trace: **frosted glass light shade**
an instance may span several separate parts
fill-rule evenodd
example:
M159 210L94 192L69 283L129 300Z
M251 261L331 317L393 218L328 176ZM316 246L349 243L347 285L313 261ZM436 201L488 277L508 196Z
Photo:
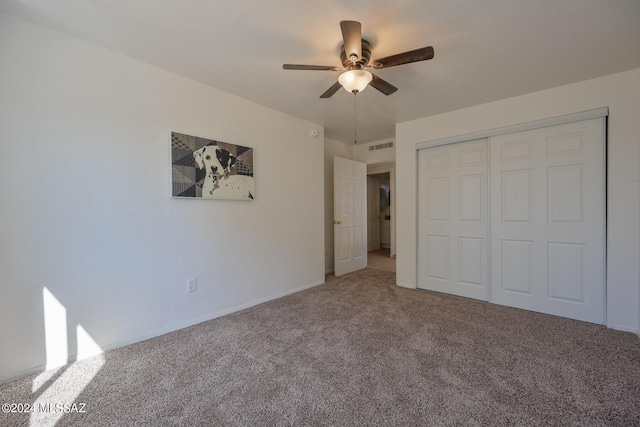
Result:
M359 92L365 89L369 83L372 79L372 74L365 70L351 70L345 72L339 76L338 80L342 87L349 92Z

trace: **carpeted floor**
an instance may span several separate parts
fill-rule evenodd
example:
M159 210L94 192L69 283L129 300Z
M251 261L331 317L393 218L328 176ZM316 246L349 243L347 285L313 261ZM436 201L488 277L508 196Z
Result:
M381 248L383 249L368 252L368 262L367 267L372 269L385 271L392 272L396 272L396 259L391 257L390 256L390 249L386 248Z
M133 425L360 426L537 425L625 426L640 425L640 339L633 334L610 330L605 327L424 291L394 287L394 273L367 269L337 278L330 275L326 284L169 334L129 346L41 375L0 385L0 402L60 401L64 395L76 403L86 403L83 413L0 414L0 425L82 425L120 426Z

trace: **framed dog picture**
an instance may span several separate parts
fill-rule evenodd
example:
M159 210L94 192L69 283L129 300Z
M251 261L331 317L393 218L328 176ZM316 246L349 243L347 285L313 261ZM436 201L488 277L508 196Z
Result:
M255 188L253 166L253 148L175 132L171 132L172 190L172 197L244 200L251 200L255 198Z

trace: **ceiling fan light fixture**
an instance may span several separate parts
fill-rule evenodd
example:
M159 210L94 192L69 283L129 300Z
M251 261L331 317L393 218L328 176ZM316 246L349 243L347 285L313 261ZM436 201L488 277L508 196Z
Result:
M365 70L358 69L356 70L351 70L345 72L339 76L338 80L344 89L351 93L356 93L360 92L366 88L371 81L373 77L371 73Z

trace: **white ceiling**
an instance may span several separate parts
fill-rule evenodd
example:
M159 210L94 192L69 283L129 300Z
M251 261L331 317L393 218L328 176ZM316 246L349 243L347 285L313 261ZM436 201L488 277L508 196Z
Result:
M325 126L325 137L352 144L354 128L354 96L341 89L330 99L318 99L336 80L339 72L282 70L282 63L340 66L339 53L341 43L340 20L361 21L363 37L372 43L372 59L431 45L436 50L433 60L375 71L379 76L398 87L398 92L387 97L371 87L357 95L358 143L394 138L396 123L640 67L640 0L316 0L52 0L0 0L0 10L93 43L272 108Z

